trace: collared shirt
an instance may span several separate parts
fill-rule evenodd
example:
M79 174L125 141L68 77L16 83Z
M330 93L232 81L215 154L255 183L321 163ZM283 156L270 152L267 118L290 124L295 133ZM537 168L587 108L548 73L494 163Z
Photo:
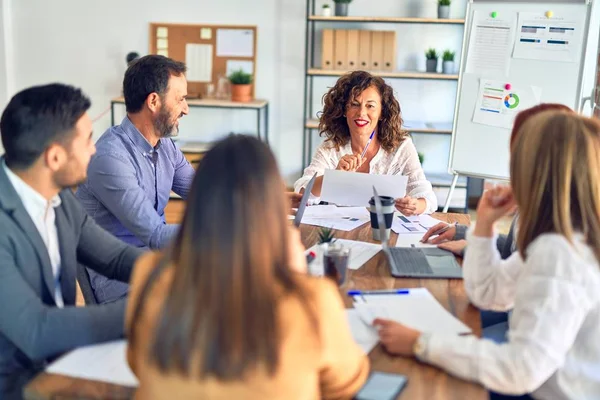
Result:
M111 128L103 134L96 144L97 151L89 165L87 182L79 187L76 194L88 214L102 227L125 242L138 247L161 248L167 244L177 231L178 225L166 225L164 210L168 202L171 190L186 199L195 171L171 139L162 137L155 148L149 143L126 116L120 125Z
M600 266L592 249L581 234L576 234L571 244L563 235L549 233L538 236L526 249L526 261L517 253L502 261L493 238L468 235L469 247L463 265L465 288L471 301L480 308L500 311L514 308L510 320L507 344L500 344L474 337L432 334L427 341L424 360L441 367L459 377L480 382L488 389L507 394L532 393L532 397L542 399L596 399L600 390L600 288Z
M393 175L400 174L409 177L406 189L406 194L414 198L423 198L426 202L425 215L437 211L437 200L431 184L426 178L418 158L418 154L412 140L406 137L395 151L389 152L380 147L379 151L370 162L370 174ZM318 177L324 175L324 171L328 169L336 169L341 158L346 155L353 154L350 141L346 145L337 150L333 144L325 142L318 148L310 164L304 171L303 176L293 185L296 192L305 187L316 172ZM309 201L318 202L319 198L311 194Z
M61 206L61 200L58 194L49 201L10 170L3 160L2 165L7 176L23 204L25 209L29 215L37 229L47 249L52 268L54 283L54 296L57 307L63 308L64 304L60 282L61 260L59 245L57 228L55 222L55 208Z

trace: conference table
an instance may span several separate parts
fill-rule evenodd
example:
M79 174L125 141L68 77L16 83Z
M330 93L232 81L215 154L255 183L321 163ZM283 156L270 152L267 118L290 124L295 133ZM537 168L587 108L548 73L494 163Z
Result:
M348 271L347 281L341 293L348 308L352 307L352 300L343 293L349 289L385 289L422 287L427 288L442 306L472 329L474 335L481 336L480 315L478 309L471 305L467 297L462 280L448 279L398 279L391 276L385 256L380 252L358 270ZM439 369L422 363L412 358L393 356L388 354L379 343L369 354L372 370L407 375L408 383L397 399L458 400L483 400L488 398L488 393L482 386L455 378ZM128 399L133 397L135 389L123 386L74 378L54 374L42 373L27 385L24 391L24 398L30 400L59 399ZM334 231L336 238L373 242L371 224L367 223L349 232ZM314 226L301 225L300 229L303 243L307 249L317 243L319 228ZM434 217L450 223L455 222L468 225L470 221L469 215L437 213ZM398 235L392 232L389 243L394 244Z

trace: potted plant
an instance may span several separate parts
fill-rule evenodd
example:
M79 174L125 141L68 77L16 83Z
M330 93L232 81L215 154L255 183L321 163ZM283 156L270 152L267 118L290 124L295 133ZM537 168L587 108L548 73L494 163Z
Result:
M330 17L332 14L332 12L330 6L327 4L323 4L322 9L322 16L326 17Z
M243 71L244 70L240 69L231 74L228 78L231 84L231 100L235 102L250 102L252 99L252 75Z
M335 6L335 16L348 16L348 5L353 0L334 0Z
M433 73L437 72L438 57L439 57L438 53L437 52L434 48L429 48L425 54L426 56L426 72L433 72Z
M438 18L441 19L449 19L450 9L451 0L438 0Z
M455 52L449 51L451 50L447 50L443 52L442 60L443 58L442 70L444 74L450 74L454 73L454 64Z

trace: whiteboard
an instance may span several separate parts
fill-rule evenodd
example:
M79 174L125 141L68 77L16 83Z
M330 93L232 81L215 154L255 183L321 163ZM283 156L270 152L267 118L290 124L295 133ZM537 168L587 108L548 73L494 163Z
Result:
M480 85L484 79L503 80L514 87L539 89L539 100L531 105L541 102L562 103L578 111L582 103L582 98L590 95L594 87L600 19L598 11L598 0L547 1L542 2L524 1L490 1L472 0L467 9L462 53L449 160L449 173L474 177L509 180L509 149L510 129L505 127L484 125L473 121L477 110L481 110L479 100L481 98ZM577 20L577 27L572 40L580 40L577 51L570 62L520 58L515 58L515 44L520 38L519 16L530 15L525 13L544 14L551 10L554 17L564 15ZM506 21L513 21L507 62L504 75L498 72L481 72L473 67L482 53L474 51L471 55L471 35L480 35L481 23L479 28L473 28L486 16L492 16L493 13Z

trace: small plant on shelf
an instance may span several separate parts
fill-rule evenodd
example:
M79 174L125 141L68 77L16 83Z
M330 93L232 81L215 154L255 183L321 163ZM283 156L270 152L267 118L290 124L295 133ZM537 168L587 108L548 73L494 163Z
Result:
M333 0L335 4L335 16L348 16L348 4L352 2L352 0Z
M427 50L425 54L426 58L426 72L433 73L437 72L437 67L439 54L438 53L434 48L431 48Z
M326 17L330 17L332 12L331 8L330 8L329 4L323 4L322 9L322 16Z
M426 51L425 56L426 54L426 59L431 60L437 60L439 56L439 55L435 49L434 48L430 48Z
M240 69L233 72L228 78L231 84L231 100L239 102L250 102L252 99L252 74L247 73Z
M442 66L442 72L445 74L450 74L454 73L454 64L455 52L449 50L445 50L442 56L443 63Z
M324 227L319 230L319 244L328 243L332 243L334 240L334 236L333 229L331 228Z
M438 0L438 18L441 19L448 19L449 17L451 0Z

